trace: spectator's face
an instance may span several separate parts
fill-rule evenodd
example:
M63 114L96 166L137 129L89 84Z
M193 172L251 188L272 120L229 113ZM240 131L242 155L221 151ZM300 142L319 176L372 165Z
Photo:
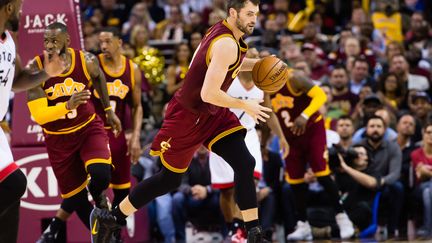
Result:
M114 9L114 8L116 4L116 0L101 0L101 4L103 8L103 9L110 10Z
M366 16L362 8L357 8L353 10L352 15L352 20L353 24L358 25L363 24L366 20Z
M99 35L99 47L103 54L106 58L111 59L119 52L121 51L121 49L122 41L117 37L112 34L114 33L108 32L101 32Z
M415 31L416 30L418 30L422 28L424 24L424 20L422 15L418 13L416 13L411 16L411 29Z
M60 55L66 53L67 46L68 46L70 42L69 37L67 33L63 33L60 29L46 29L44 35L44 45L45 49L51 57L54 53L56 53Z
M15 0L4 6L2 11L4 10L8 14L8 18L6 22L6 27L10 30L16 32L14 31L18 31L19 25L19 20L21 15L22 1L23 0ZM11 8L8 7L10 6Z
M194 12L193 11L190 15L190 21L192 26L198 26L202 24L202 20L200 15L198 13Z
M426 99L420 98L416 98L413 104L414 111L413 111L416 116L416 117L421 118L426 117L429 112L431 109L431 105Z
M183 22L183 17L180 9L176 6L172 6L170 9L170 21L173 23L179 23Z
M398 75L402 75L401 76L408 72L408 64L406 60L403 56L399 55L397 56L396 56L391 59L390 70Z
M410 136L414 135L415 129L415 123L414 118L410 115L405 115L400 118L398 123L397 126L397 132L402 135L406 136Z
M314 66L312 65L315 64L317 60L317 55L314 50L311 50L307 49L303 51L303 54L306 61L310 66Z
M376 111L380 109L381 105L375 101L370 101L366 103L365 103L363 107L363 111L366 116L371 116L369 115L375 114Z
M347 56L358 56L356 55L360 54L360 45L358 40L353 38L350 38L345 41L345 52Z
M251 35L253 31L257 20L257 16L259 11L259 9L258 5L254 5L252 2L248 1L242 9L238 12L234 9L230 9L230 15L232 11L236 13L234 15L236 27L241 31L247 35Z
M385 109L380 109L375 112L375 115L381 117L384 121L386 126L389 126L390 122L390 116L389 112Z
M285 14L279 13L276 17L275 19L277 26L279 30L285 29L287 26L287 15Z
M195 50L196 50L200 43L202 39L202 37L201 33L197 32L196 32L191 35L191 37L190 44L194 51Z
M284 57L288 60L292 62L296 60L301 57L301 54L300 47L295 44L291 44L289 45L284 47L282 50L284 53Z
M330 87L326 86L321 86L322 91L323 90L327 97L327 102L325 103L330 103L332 101L333 97L331 92Z
M367 78L368 76L368 64L369 63L365 62L356 61L352 69L352 78L355 80L362 80Z
M303 30L303 34L305 39L312 39L316 36L317 32L317 29L315 25L316 24L310 23L309 24L305 26Z
M145 45L147 43L148 39L148 33L145 27L140 27L137 32L135 39L136 42L138 46Z
M356 168L365 168L367 166L368 162L368 155L366 149L363 147L355 147L354 149L357 153L358 154L358 158L353 161Z
M178 57L178 60L184 62L188 62L189 58L190 60L191 53L189 47L186 45L184 44L180 46L177 53Z
M385 90L385 91L390 92L395 92L397 90L398 86L397 79L394 75L389 75L385 80L384 86Z
M341 139L345 140L351 138L354 132L354 127L352 121L348 119L339 119L337 122L336 131L339 135Z
M346 46L345 45L346 40L351 37L353 36L352 32L347 30L345 30L340 33L339 45L342 47Z
M331 72L330 81L330 85L335 89L338 91L341 91L347 88L348 82L348 76L345 70L338 68L340 69L335 69Z
M271 31L277 32L279 29L278 25L276 21L277 20L274 20L270 19L266 21L265 25L265 29Z
M397 44L392 43L387 46L387 56L388 60L392 60L391 59L393 56L402 54L400 48Z
M273 5L275 10L288 11L288 1L286 0L275 0Z
M426 127L423 132L423 143L428 145L431 146L432 146L432 126L430 125Z
M374 142L378 142L382 140L385 132L385 127L383 121L380 119L370 119L367 124L366 131L366 136L371 140Z
M364 98L372 94L373 92L371 87L369 86L365 86L361 88L359 95L360 100L364 100Z

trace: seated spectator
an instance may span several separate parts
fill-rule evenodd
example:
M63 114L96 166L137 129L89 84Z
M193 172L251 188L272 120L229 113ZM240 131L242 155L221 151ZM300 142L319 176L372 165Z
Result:
M376 192L379 188L379 182L381 179L381 174L377 171L373 171L367 166L373 163L371 155L363 145L354 145L351 149L355 151L357 156L351 161L345 161L342 155L338 154L338 158L340 162L340 167L335 174L336 180L342 194L344 208L356 227L362 230L366 228L371 224L372 218L372 205Z
M136 25L144 25L150 32L154 29L156 24L155 23L151 18L149 11L146 4L141 2L142 3L136 3L133 7L129 16L129 20L127 22L123 23L121 31L122 35L124 38L124 40L128 41L130 36L130 34L133 29Z
M390 127L391 122L393 119L393 114L389 112L386 108L382 108L375 111L374 115L381 117L385 123L386 128L385 131L384 136L384 140L389 141L393 141L397 138L397 134L395 130ZM355 144L360 143L361 140L365 137L366 137L366 127L362 127L355 132L353 136L353 143Z
M188 44L184 43L177 46L175 50L174 58L174 63L168 66L167 71L167 91L169 95L173 95L183 84L183 80L188 70L190 61L192 56L192 54Z
M417 188L423 200L423 225L418 232L423 236L432 237L432 173L432 123L427 123L423 129L423 146L413 151L411 155L413 170L414 168L415 173Z
M376 83L374 79L369 75L369 69L370 65L368 60L362 57L358 57L353 60L351 74L349 83L350 89L353 94L358 95L361 89L364 85L367 85L371 87L375 92L376 88Z
M396 112L402 105L406 98L406 92L405 87L402 82L399 78L399 76L394 73L384 73L380 78L378 85L378 90L377 94L380 96L384 103L391 111Z
M154 35L153 35L155 39L165 41L170 40L174 41L179 42L186 38L190 32L189 27L185 22L181 10L178 6L171 6L170 11L170 17L162 21L157 24L154 31Z
M194 156L184 177L184 181L177 192L173 196L173 216L176 232L176 239L180 241L185 241L185 232L186 222L190 221L197 230L217 230L221 231L224 226L224 220L219 205L219 191L213 190L211 186L209 162L209 153L205 147L201 146Z
M325 82L328 78L329 72L328 68L326 64L321 58L324 54L322 50L314 45L310 43L306 43L302 45L301 51L306 61L309 65L311 69L311 79L316 80L321 82Z
M432 111L431 99L429 95L425 92L411 91L408 99L411 100L410 105L410 110L415 117L420 123L420 127L424 127L430 118L430 115Z
M329 82L331 86L332 98L333 96L330 106L333 109L339 109L342 116L343 115L351 115L354 111L354 109L357 104L359 100L358 96L351 92L349 88L349 79L347 70L341 65L337 65L331 72Z
M396 54L398 55L394 55L390 61L390 64L389 71L394 73L399 76L407 90L427 91L430 87L428 79L423 76L419 75L411 74L409 68L409 66L407 60L405 56L400 54Z

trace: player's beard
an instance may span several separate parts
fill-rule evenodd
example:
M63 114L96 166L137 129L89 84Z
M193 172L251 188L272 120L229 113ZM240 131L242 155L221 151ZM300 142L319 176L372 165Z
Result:
M235 23L237 28L242 32L247 35L248 35L252 34L253 30L253 27L252 30L249 30L247 24L245 24L243 25L240 19L241 18L237 18Z
M9 19L8 24L9 25L8 28L9 29L13 32L14 32L18 31L19 27L19 18L16 16L15 16L11 19Z

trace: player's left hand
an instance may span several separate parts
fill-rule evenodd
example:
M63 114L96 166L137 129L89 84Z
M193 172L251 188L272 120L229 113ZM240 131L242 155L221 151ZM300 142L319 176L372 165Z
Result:
M137 163L142 152L140 144L139 137L132 136L132 137L128 142L128 155L130 155L132 164L136 164Z
M207 188L201 185L196 185L191 188L191 193L194 199L198 200L202 200L206 198L207 196Z
M54 53L50 58L47 51L45 51L43 52L44 56L44 71L51 77L55 77L59 75L65 71L66 67L65 61L58 55L60 54Z
M121 123L119 119L115 113L111 110L108 110L106 114L106 120L107 122L110 126L113 132L115 137L116 137L121 133L122 129Z
M300 115L296 118L292 127L291 128L291 132L295 135L299 136L303 134L305 132L307 121L307 119Z
M281 150L283 154L283 157L284 159L288 156L290 147L289 146L289 145L285 138L284 137L279 139L279 147Z

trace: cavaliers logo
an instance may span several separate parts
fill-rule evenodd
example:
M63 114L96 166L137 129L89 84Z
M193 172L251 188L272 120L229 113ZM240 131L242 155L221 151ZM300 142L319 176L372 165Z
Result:
M166 141L162 141L160 144L160 148L161 146L160 152L162 153L166 152L170 147L171 149L171 146L169 142L170 142L171 138L170 138Z
M107 82L107 88L109 96L113 96L118 97L121 99L124 99L128 93L129 92L129 88L127 85L123 84L121 80L119 79L117 79L113 81L115 82ZM96 90L94 90L94 93L95 97L99 99L100 97Z
M294 100L292 97L288 96L284 96L280 94L277 94L276 97L271 100L271 103L274 110L274 112L278 112L280 109L284 108L288 108L290 109L294 107Z
M82 83L74 81L72 78L69 77L65 79L63 83L58 83L44 90L49 100L54 100L60 97L67 96L71 96L75 93L79 92L85 89L86 86Z

